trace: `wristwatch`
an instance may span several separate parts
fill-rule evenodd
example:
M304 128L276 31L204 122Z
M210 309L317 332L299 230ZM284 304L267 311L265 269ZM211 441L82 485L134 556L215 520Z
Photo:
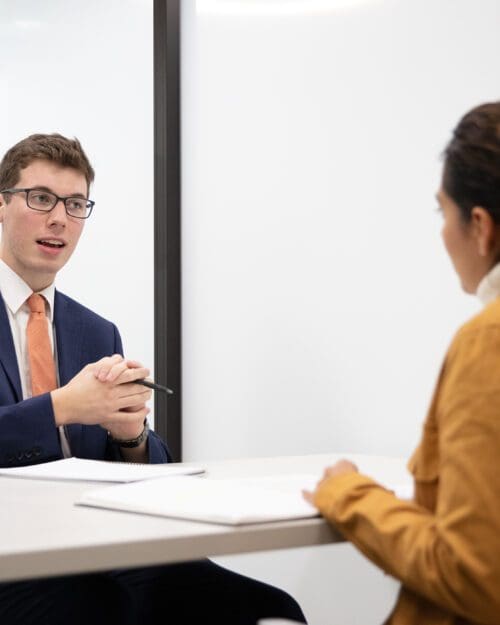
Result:
M135 448L139 446L147 439L149 430L149 426L147 420L145 418L143 431L136 437L131 439L120 439L114 438L108 430L108 436L111 442L121 447L126 448Z

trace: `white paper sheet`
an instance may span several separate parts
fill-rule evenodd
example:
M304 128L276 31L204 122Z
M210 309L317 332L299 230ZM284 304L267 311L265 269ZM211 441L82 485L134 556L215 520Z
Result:
M309 474L294 474L282 476L270 476L250 478L213 479L186 477L174 477L145 482L107 487L85 492L76 503L83 505L199 521L235 525L313 517L320 513L303 499L302 490L314 490L320 476ZM402 498L411 498L411 484L386 485Z
M318 475L296 475L230 479L202 479L185 476L103 488L84 493L77 503L84 505L108 508L185 519L234 525L312 517L317 516L319 512L302 498L302 489L313 489L318 480Z
M73 457L25 467L7 468L0 468L0 475L33 479L111 482L133 482L169 476L199 474L204 472L203 467L191 465L184 465L180 463L158 464L143 464L82 459Z

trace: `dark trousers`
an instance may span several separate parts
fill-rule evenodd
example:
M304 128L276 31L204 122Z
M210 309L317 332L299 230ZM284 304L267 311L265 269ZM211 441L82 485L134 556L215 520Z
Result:
M285 618L305 623L304 615L295 600L282 590L225 569L208 560L155 567L0 584L0 625L239 625L255 625L260 618Z

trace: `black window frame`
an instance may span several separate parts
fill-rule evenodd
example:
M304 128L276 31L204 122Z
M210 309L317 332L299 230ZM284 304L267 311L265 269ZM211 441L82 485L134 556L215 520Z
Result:
M153 8L154 30L154 270L154 336L155 344L154 355L155 378L158 383L166 385L174 390L174 394L167 397L164 393L155 393L155 431L167 442L175 461L182 461L182 322L181 313L181 156L180 133L180 0L154 0Z

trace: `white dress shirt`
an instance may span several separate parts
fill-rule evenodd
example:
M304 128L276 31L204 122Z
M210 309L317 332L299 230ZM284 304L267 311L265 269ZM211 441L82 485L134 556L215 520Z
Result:
M28 355L26 333L30 310L26 301L33 292L31 288L0 258L0 292L5 304L12 334L19 372L23 399L27 399L32 396L31 385L31 378ZM57 363L57 350L55 350L55 330L53 320L55 285L52 284L39 292L45 299L46 317L49 328L49 337L56 366L57 382L59 386L59 377ZM71 453L64 429L62 426L58 428L64 457L70 457Z

